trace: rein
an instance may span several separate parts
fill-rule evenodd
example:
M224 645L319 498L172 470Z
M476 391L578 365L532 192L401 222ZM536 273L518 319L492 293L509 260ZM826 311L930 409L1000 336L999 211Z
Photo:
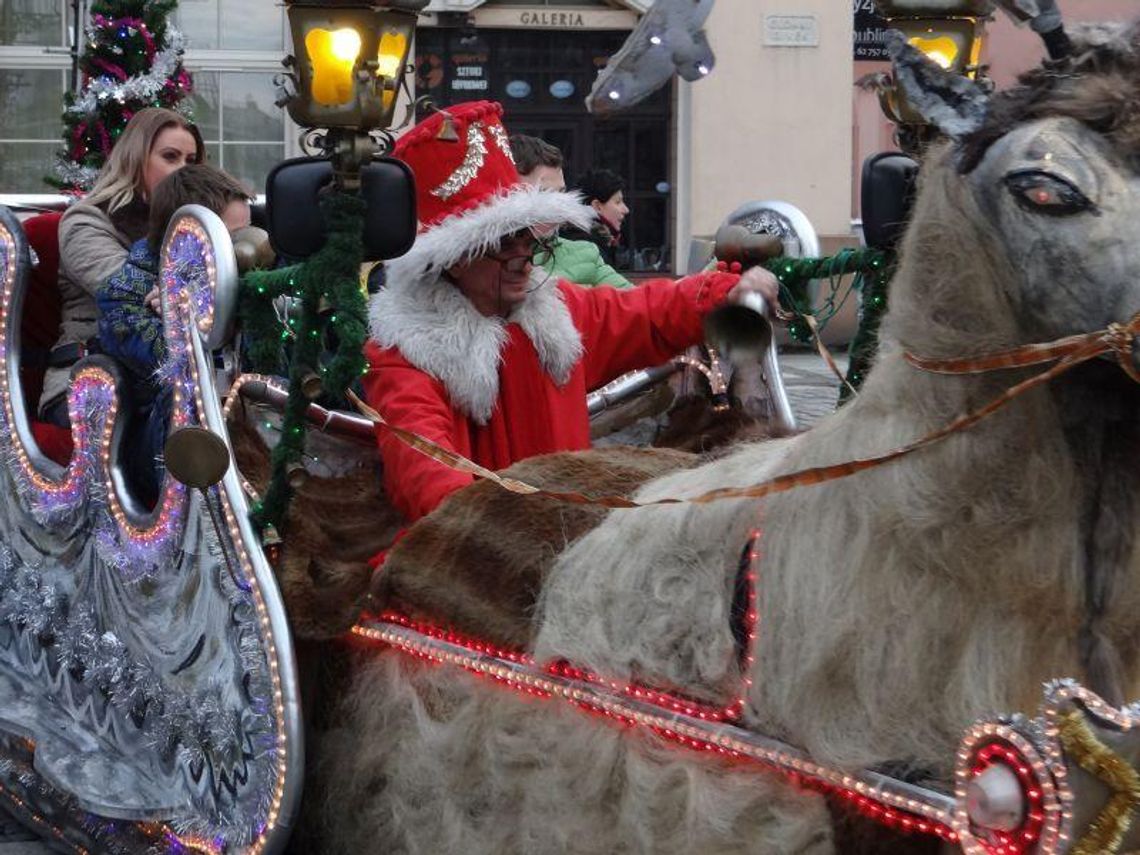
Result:
M506 478L413 432L392 425L349 390L348 397L364 416L387 429L408 446L454 470L486 479L513 493L538 496L564 503L618 509L685 504L704 504L727 499L759 498L840 479L895 461L976 425L1028 391L1049 382L1083 363L1107 353L1114 353L1120 366L1132 380L1140 384L1140 373L1132 363L1133 341L1140 332L1140 312L1126 324L1112 324L1104 330L1072 336L1048 343L1034 344L972 358L943 360L920 357L908 352L903 355L909 364L925 372L950 375L980 374L1000 370L1033 366L1056 361L1055 365L1013 386L982 407L958 417L945 426L910 443L882 454L827 466L804 469L741 488L719 488L688 499L668 498L647 502L636 502L621 496L592 497L578 492L549 491L516 479Z

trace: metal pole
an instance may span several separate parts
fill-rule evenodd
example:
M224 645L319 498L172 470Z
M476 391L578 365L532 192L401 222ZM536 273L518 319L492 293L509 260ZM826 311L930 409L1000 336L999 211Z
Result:
M85 26L86 6L85 0L72 0L71 5L73 19L71 47L71 73L70 90L72 94L78 93L79 83L79 60Z

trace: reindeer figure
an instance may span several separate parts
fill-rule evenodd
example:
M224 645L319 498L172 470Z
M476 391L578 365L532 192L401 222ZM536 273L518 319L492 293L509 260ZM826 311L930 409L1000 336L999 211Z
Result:
M833 483L768 498L614 511L558 554L542 588L530 649L540 664L564 660L610 679L668 687L721 706L743 691L742 723L840 767L905 769L923 780L948 785L960 737L978 718L1035 710L1043 680L1072 676L1113 702L1140 697L1140 545L1136 537L1140 467L1140 389L1115 363L1100 359L1024 395L987 421L894 463ZM969 357L1106 328L1140 311L1140 24L1077 31L1069 63L1031 72L1018 87L991 99L968 80L952 80L900 45L897 71L911 101L952 137L928 156L882 334L881 353L860 397L804 435L739 447L726 457L658 477L638 490L639 500L694 496L713 488L748 485L777 474L869 457L905 445L995 398L1028 375L1025 369L963 376L934 375L908 364L903 352L944 359ZM653 734L517 695L449 668L433 668L389 649L368 649L355 664L352 690L317 748L325 846L340 853L374 847L411 852L832 852L838 848L823 799L759 769L680 752ZM741 554L752 543L758 622L751 644L732 631ZM515 514L498 513L501 536L524 541L534 501L520 497Z

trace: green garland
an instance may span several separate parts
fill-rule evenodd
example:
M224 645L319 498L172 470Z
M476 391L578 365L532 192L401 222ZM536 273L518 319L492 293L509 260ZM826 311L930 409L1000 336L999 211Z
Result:
M877 349L879 324L887 306L888 287L895 270L894 253L871 249L845 249L833 256L814 259L776 258L764 264L780 281L782 307L798 316L788 324L788 332L794 340L806 344L812 344L813 332L803 316L810 315L815 319L820 330L841 310L853 291L862 291L863 296L858 329L849 349L849 366L846 379L852 388L859 389ZM828 279L829 288L819 306L814 305L808 286L816 279ZM851 274L855 274L849 285L843 286L842 278ZM840 395L841 403L847 399L849 392L845 386Z
M363 351L367 330L367 301L358 279L363 255L362 227L366 204L360 196L330 191L321 200L321 209L328 227L328 239L320 250L301 264L275 271L253 272L243 278L239 306L243 326L251 340L249 358L254 371L269 373L280 371L284 346L292 339L288 355L289 392L284 414L281 439L273 451L271 482L261 503L253 509L254 521L264 530L270 526L280 530L292 493L288 475L302 460L306 429L305 416L312 397L334 406L343 403L345 391L367 370ZM282 320L272 301L284 296L300 303L300 316ZM322 360L324 346L333 343L332 356Z
M863 299L861 305L858 329L849 347L849 363L846 378L850 388L858 390L864 381L878 348L880 322L888 307L889 286L896 271L896 258L892 252L886 255L884 263L868 278L863 281ZM850 389L845 385L840 391L840 403L844 403L850 396Z

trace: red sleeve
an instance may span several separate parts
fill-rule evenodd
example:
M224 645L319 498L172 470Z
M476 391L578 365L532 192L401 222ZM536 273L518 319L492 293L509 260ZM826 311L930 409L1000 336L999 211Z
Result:
M370 368L363 381L365 401L393 425L412 431L450 450L468 454L466 438L459 435L459 431L467 429L465 421L457 420L441 383L410 364L394 349L382 350L372 342L365 346ZM450 493L471 483L473 476L454 471L406 445L381 425L376 430L384 471L384 485L389 498L410 523L430 512Z
M605 287L588 289L562 284L564 296L583 338L587 389L594 389L629 371L663 363L703 339L702 321L705 315L723 300L740 278L737 274L710 271L676 280L651 280L631 289L621 290Z

